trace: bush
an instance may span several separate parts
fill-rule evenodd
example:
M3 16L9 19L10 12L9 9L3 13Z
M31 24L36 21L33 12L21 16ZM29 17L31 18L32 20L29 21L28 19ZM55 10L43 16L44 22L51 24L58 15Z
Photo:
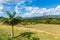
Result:
M36 34L32 32L25 32L23 33L22 33L14 38L16 39L14 40L39 40L39 38L34 36L35 37L31 37Z

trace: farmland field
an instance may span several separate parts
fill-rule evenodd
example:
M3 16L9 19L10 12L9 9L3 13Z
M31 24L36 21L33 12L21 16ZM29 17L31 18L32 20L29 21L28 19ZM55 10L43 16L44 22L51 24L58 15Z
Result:
M37 34L33 36L35 36L40 38L40 40L60 40L60 25L47 24L37 24L35 25L25 25L27 26L20 25L16 25L14 28L14 35L17 36L21 34L19 33L28 32L26 31L30 32L33 32ZM4 39L2 40L7 40L8 37L10 37L11 31L11 26L5 25L0 24L0 38ZM19 39L18 38L18 40L19 40Z

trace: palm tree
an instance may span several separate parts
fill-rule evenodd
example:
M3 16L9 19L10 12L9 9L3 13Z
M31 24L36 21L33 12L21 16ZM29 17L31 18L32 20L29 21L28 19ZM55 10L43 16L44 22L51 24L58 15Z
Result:
M12 26L12 30L11 34L12 40L14 37L14 25L16 25L21 22L21 17L17 16L16 17L16 13L15 10L12 14L8 11L7 13L8 17L6 18L5 16L3 19L3 23L6 24L11 25Z

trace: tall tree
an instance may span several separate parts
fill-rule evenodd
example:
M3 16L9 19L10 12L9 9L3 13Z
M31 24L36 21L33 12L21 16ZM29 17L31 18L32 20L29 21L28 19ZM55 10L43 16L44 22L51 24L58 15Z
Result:
M15 10L12 14L8 11L7 13L8 17L6 18L7 17L3 17L3 23L6 24L11 25L12 26L12 30L11 34L12 40L14 37L14 25L16 25L21 22L21 17L17 16L16 17L16 13Z

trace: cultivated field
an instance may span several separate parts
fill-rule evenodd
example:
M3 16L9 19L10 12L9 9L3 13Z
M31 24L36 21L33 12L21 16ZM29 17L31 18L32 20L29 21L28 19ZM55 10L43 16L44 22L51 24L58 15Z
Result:
M32 32L36 33L36 35L32 35L40 38L40 40L60 40L60 25L47 24L37 24L35 25L25 25L27 26L20 25L16 25L14 28L14 33L15 31L14 35L17 36L21 34L19 33L27 32L25 31ZM2 38L3 40L7 40L8 37L10 37L11 31L11 26L5 25L0 24L0 38ZM1 40L2 39L0 39L0 40ZM15 40L16 40L16 39L15 38ZM18 38L18 40L19 40L19 39Z

